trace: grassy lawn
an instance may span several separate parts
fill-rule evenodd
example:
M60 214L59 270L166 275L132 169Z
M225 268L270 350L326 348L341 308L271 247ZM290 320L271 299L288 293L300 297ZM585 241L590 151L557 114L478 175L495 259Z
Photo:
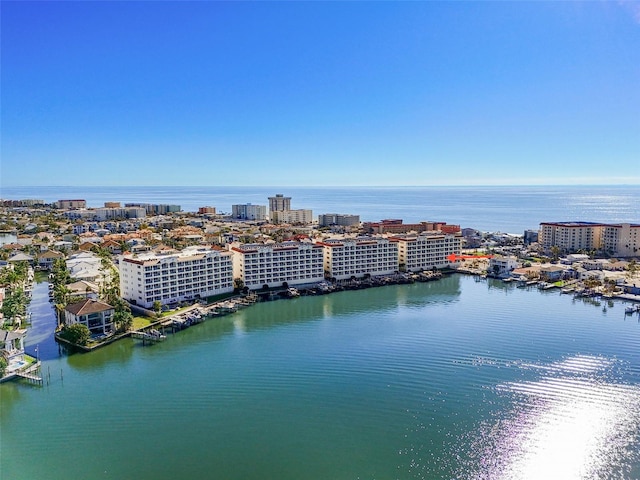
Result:
M224 293L226 294L221 294L213 296L207 297L206 299L207 303L213 303L215 302L224 300L228 298L234 297L237 294L231 293Z
M140 316L134 316L133 319L132 329L135 330L145 327L156 321L156 319L148 318L150 317Z

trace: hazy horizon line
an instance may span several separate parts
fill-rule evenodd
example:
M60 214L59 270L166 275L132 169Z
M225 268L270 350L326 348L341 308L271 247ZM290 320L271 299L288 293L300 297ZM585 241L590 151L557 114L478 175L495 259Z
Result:
M436 188L467 188L488 187L492 188L507 187L589 187L608 186L612 187L633 186L640 186L640 182L636 183L631 182L629 183L555 183L541 184L537 183L507 184L422 184L388 185L379 184L373 185L332 185L328 184L322 185L252 185L248 184L244 185L229 185L221 184L197 185L128 184L126 185L120 184L106 184L58 185L6 185L0 186L0 190L4 188L94 188L98 187L121 188L130 188L134 187L143 188L209 188L213 187L236 188Z

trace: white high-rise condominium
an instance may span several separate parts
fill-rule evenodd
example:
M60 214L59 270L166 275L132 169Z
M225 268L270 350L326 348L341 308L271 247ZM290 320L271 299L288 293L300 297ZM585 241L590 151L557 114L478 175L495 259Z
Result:
M163 254L150 253L127 255L121 256L119 262L121 296L130 302L150 309L155 301L166 304L197 299L233 291L233 278L232 253L226 250L207 247L196 246Z

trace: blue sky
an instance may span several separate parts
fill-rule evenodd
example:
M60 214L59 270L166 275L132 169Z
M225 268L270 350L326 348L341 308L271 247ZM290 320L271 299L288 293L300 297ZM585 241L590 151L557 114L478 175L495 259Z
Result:
M606 184L640 184L640 2L23 2L1 2L1 186L50 185L395 185Z

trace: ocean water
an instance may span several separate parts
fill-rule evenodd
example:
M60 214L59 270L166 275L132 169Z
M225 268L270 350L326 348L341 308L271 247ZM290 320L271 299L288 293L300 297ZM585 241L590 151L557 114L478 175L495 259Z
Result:
M93 479L350 480L364 479L549 480L640 479L640 318L624 314L624 303L575 299L557 292L517 288L512 284L454 274L437 282L393 286L262 303L169 336L166 342L147 347L129 338L88 354L65 355L50 338L55 319L46 299L47 285L39 283L34 294L34 328L28 339L29 352L38 345L46 382L41 388L19 383L0 384L0 479Z
M356 214L364 221L376 221L389 218L403 219L405 223L436 220L484 231L521 233L526 229L538 229L541 222L554 221L583 221L640 223L640 185L624 186L524 186L500 187L253 187L1 187L0 195L4 199L39 198L51 203L60 199L78 198L87 200L88 207L100 207L107 201L155 203L179 204L184 211L194 211L203 206L215 206L218 212L230 212L233 204L249 203L268 206L268 197L280 193L292 198L291 204L293 209L312 209L315 216L326 213Z

